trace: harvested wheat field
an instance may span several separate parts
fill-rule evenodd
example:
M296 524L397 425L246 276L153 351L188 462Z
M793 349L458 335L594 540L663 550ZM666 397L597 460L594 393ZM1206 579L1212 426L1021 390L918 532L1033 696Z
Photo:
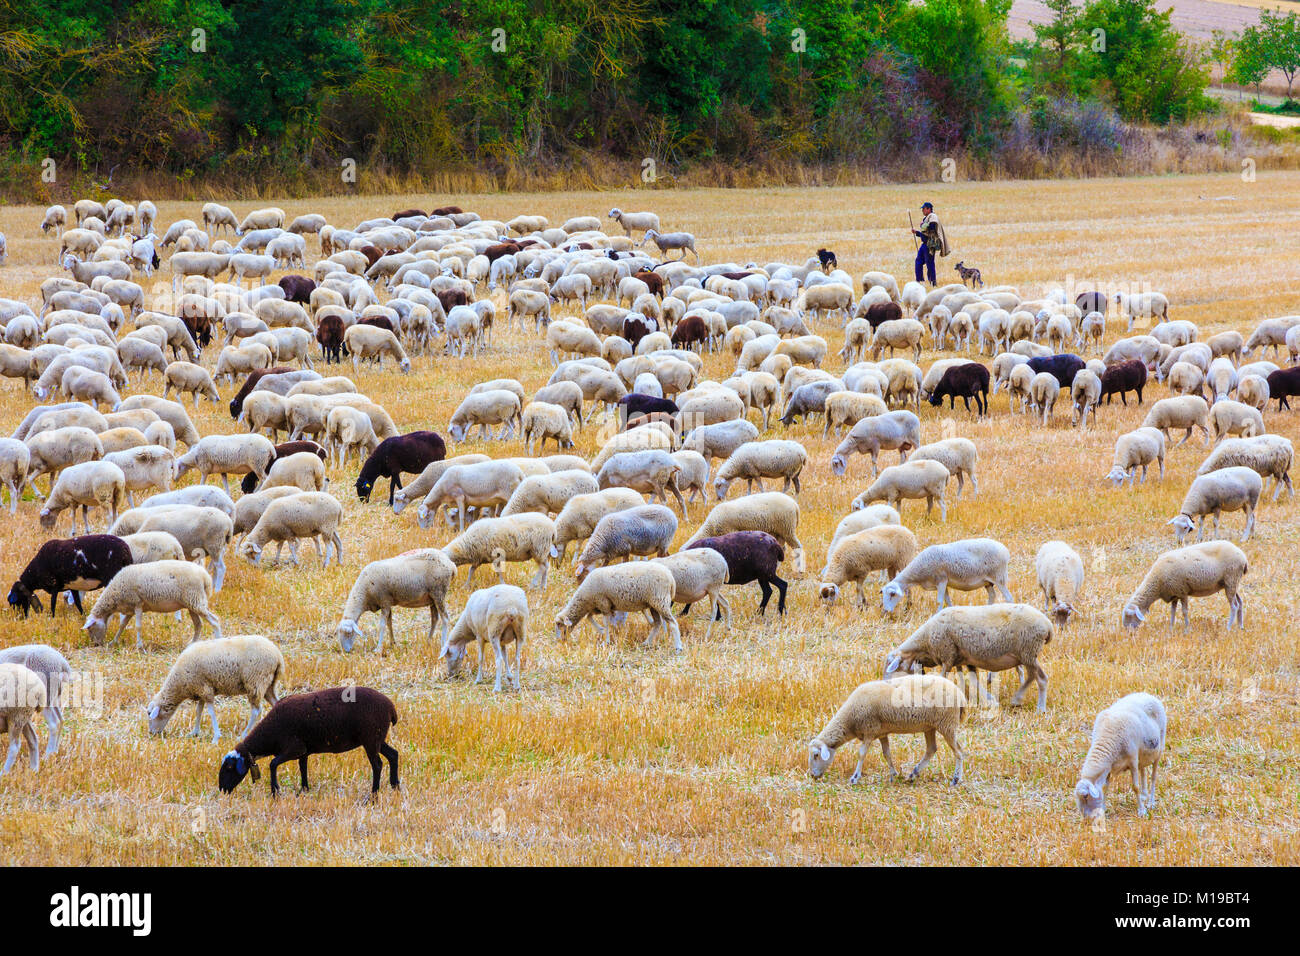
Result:
M1087 575L1070 624L1057 630L1039 660L1050 678L1046 713L1009 705L1016 672L996 675L996 701L974 709L962 729L966 779L951 787L953 756L944 744L917 782L893 781L875 744L851 787L857 745L845 744L821 780L809 779L807 746L858 683L881 678L886 655L935 611L934 591L914 591L905 610L883 613L878 573L867 581L868 606L820 604L817 583L834 527L871 480L869 458L855 455L841 480L828 467L838 440L823 437L821 420L768 428L761 438L798 438L809 452L799 501L807 574L781 566L790 585L787 615L757 615L757 586L727 588L734 624L702 640L707 602L680 617L684 654L661 634L650 648L640 614L608 645L586 624L558 643L553 619L575 588L570 551L542 591L528 591L531 616L520 691L492 692L490 649L485 682L474 684L475 649L458 679L448 680L424 609L394 611L398 646L374 653L379 616L360 619L367 638L345 655L334 632L355 575L369 561L448 542L456 531L443 522L421 531L413 507L394 515L382 479L367 505L353 491L359 464L329 468L329 489L343 503L343 564L323 571L312 547L302 547L302 566L254 567L229 547L224 588L211 600L226 635L263 634L279 644L287 664L281 695L354 682L389 694L401 716L387 739L400 752L402 787L368 800L369 768L361 751L313 757L311 791L300 793L293 763L281 767L282 796L272 801L265 780L220 794L216 770L249 716L245 699L219 698L220 743L190 736L192 704L182 706L162 737L148 734L145 708L192 630L169 614L145 614L143 653L127 630L115 645L90 646L74 610L8 617L1 645L46 641L63 651L76 671L102 675L102 710L71 708L60 750L32 773L24 755L0 782L0 842L6 862L89 864L1182 864L1300 864L1300 627L1295 610L1296 498L1265 494L1246 552L1245 629L1228 631L1224 595L1191 599L1191 627L1171 626L1161 602L1138 630L1122 628L1120 611L1156 556L1176 546L1169 526L1206 451L1201 434L1168 454L1165 479L1117 490L1106 480L1117 435L1139 427L1152 402L1171 393L1152 378L1143 405L1103 405L1090 428L1073 428L1064 394L1047 425L1011 410L1005 388L992 397L988 418L920 403L921 441L966 436L979 447L978 496L949 484L947 522L910 500L899 511L921 546L986 535L1008 546L1013 597L1041 608L1034 558L1041 543L1061 538L1081 554ZM1300 173L1264 173L1248 184L1236 176L851 188L326 198L275 202L292 217L314 211L341 228L404 208L454 203L485 218L598 216L611 236L610 206L656 211L666 230L693 232L702 263L803 263L821 247L833 250L861 296L861 274L876 269L910 280L912 249L906 214L930 198L947 229L953 255L939 261L941 283L956 280L956 260L1030 299L1055 286L1143 288L1167 294L1170 318L1195 322L1201 338L1300 311L1300 262L1282 240L1300 226ZM313 343L317 371L348 375L405 430L447 431L448 417L475 382L516 377L531 397L553 370L540 335L505 328L506 293L498 288L490 349L474 360L442 356L442 335L405 376L393 366L324 366ZM1151 816L1140 820L1127 773L1111 781L1104 832L1081 821L1073 795L1096 713L1137 690L1158 695L1168 710L1168 739ZM0 295L40 308L40 281L59 272L56 239L40 235L41 208L0 208L10 256L0 271ZM47 538L29 489L15 517L0 513L6 586ZM202 435L234 432L228 383L218 403L185 404ZM10 434L35 402L17 379L0 387L0 432ZM448 444L448 454L524 455L519 438ZM1300 440L1300 410L1264 410L1267 431ZM829 346L823 368L841 374L839 318L816 324ZM908 769L923 755L923 737L894 735L894 760ZM182 216L199 220L200 203L159 203L158 232ZM724 350L703 355L704 377L725 380L737 357ZM674 542L684 544L707 512L696 499ZM453 621L467 599L463 567L447 595ZM578 431L576 454L595 456L599 425ZM526 588L533 566L508 564L506 580ZM1104 346L1126 334L1112 303ZM1239 538L1244 517L1225 513L1222 535ZM921 369L941 357L927 334ZM955 593L956 604L983 603L980 591ZM308 236L308 275L320 249ZM220 340L202 354L211 371ZM156 372L142 390L162 394ZM475 584L496 583L486 567Z

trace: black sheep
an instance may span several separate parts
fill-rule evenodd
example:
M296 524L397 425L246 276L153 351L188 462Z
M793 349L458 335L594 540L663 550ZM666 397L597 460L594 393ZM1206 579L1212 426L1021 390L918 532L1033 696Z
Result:
M1147 382L1148 372L1145 362L1135 359L1108 366L1100 376L1101 385L1100 397L1104 397L1107 404L1111 402L1113 394L1120 394L1123 405L1127 405L1126 392L1132 390L1137 392L1138 403L1142 404L1142 392Z
M78 612L84 614L80 592L104 587L122 568L133 563L130 548L121 537L105 534L93 534L64 539L49 540L40 547L12 587L8 597L9 606L22 610L24 618L33 607L38 614L43 609L35 591L45 591L50 595L51 614L53 618L58 594L64 590L70 590Z
M711 547L726 559L728 567L727 584L741 585L757 581L763 594L758 613L763 614L771 596L773 583L779 591L778 612L784 615L787 583L777 575L777 568L784 557L784 548L772 535L759 531L738 531L715 537L704 538L687 545L687 549ZM691 605L686 605L682 613L687 613Z
M1277 370L1269 374L1266 380L1269 387L1269 396L1278 400L1278 411L1290 408L1287 398L1300 395L1300 367L1292 367Z
M1070 390L1075 374L1086 366L1085 361L1078 356L1070 353L1061 353L1055 355L1028 359L1028 366L1037 374L1045 372L1056 378L1062 389Z
M892 302L874 303L868 307L865 317L873 330L886 321L900 320L903 316L901 307L898 303Z
M955 397L962 397L966 410L970 410L970 399L975 398L978 415L982 416L987 413L987 402L990 380L990 372L984 365L974 362L968 362L946 368L929 399L930 405L938 407L945 396L949 398L950 408L955 408Z
M401 488L400 473L413 473L418 475L428 464L445 459L446 449L444 440L433 431L416 431L403 435L390 437L381 442L363 464L356 483L356 490L361 501L368 502L375 481L383 476L390 479L389 505L392 505L395 491Z
M672 400L640 393L631 393L619 399L619 412L622 424L626 428L630 420L638 416L659 413L675 416L679 413L679 408Z
M344 339L346 327L341 316L329 314L321 317L316 333L316 338L321 347L326 364L341 362L344 349Z
M709 330L703 318L698 315L691 315L685 317L677 323L670 337L672 345L676 347L692 348L696 343L703 344L709 341Z
M395 704L385 695L368 687L344 686L282 698L222 760L218 780L220 791L230 794L250 771L255 783L261 778L255 761L263 757L272 756L269 766L271 795L278 796L277 768L280 764L292 760L298 760L303 791L308 789L307 756L322 753L343 753L360 747L364 749L373 771L372 794L379 790L382 768L381 756L388 758L391 786L398 789L398 752L386 743L387 732L398 720Z
M311 293L316 289L316 282L309 277L291 274L282 277L277 283L284 292L286 300L306 305L310 302Z
M310 452L316 454L322 461L326 461L326 450L322 445L314 441L304 439L277 444L271 457L267 464L268 470L277 458L301 452ZM255 491L259 480L255 472L250 472L243 477L240 487L243 494L250 494Z

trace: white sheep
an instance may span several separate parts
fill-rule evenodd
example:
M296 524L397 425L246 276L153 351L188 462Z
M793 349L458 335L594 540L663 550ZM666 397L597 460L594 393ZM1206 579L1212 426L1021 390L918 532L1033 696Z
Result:
M74 680L75 676L66 658L54 647L44 644L27 644L11 646L0 651L0 663L16 664L21 665L37 675L45 689L43 701L43 712L48 732L45 754L49 756L57 752L63 720L62 707L66 696L62 687ZM11 696L6 699L0 691L0 700L15 700ZM11 729L11 742L17 734Z
M557 558L562 561L570 542L576 542L579 546L588 539L603 517L612 512L643 506L645 502L640 493L626 488L612 488L592 493L576 495L565 504L555 520L555 543L557 550Z
M786 440L768 440L743 444L734 451L720 467L714 480L714 487L717 499L721 501L725 499L732 483L743 478L747 483L747 493L752 494L756 483L760 492L765 491L762 478L782 479L782 492L789 492L792 486L796 496L801 491L799 477L807 462L807 452L800 442Z
M1256 508L1263 489L1263 479L1254 469L1242 466L1232 466L1195 477L1176 516L1168 522L1174 529L1179 545L1195 525L1198 542L1204 537L1204 523L1206 515L1212 515L1214 520L1213 533L1218 536L1221 512L1243 510L1246 514L1245 528L1241 540L1248 540L1254 526Z
M521 426L521 405L519 397L511 391L497 389L465 395L449 420L448 433L453 441L461 442L467 440L470 429L477 425L480 429L479 436L483 440L492 439L491 426L500 425L500 433L495 437L502 440L512 437Z
M585 577L554 619L557 640L565 641L574 628L588 617L602 616L604 625L593 624L608 641L612 640L610 625L618 626L627 612L643 612L649 615L652 625L646 639L647 647L652 641L657 631L662 628L672 635L675 651L683 651L679 628L671 609L676 592L676 583L672 570L653 562L637 562L595 569Z
M143 492L157 491L166 492L170 490L175 467L175 457L171 451L159 445L144 445L137 447L109 453L102 460L117 465L123 472L128 505L134 507L134 491L139 490Z
M15 438L0 438L0 480L9 491L10 515L15 514L27 481L31 457L29 448L25 443Z
M92 461L70 466L60 473L39 516L40 524L47 529L54 529L59 513L66 508L72 508L72 534L76 532L75 508L80 507L86 535L91 533L88 515L91 508L103 508L107 516L106 527L111 527L126 500L126 477L118 465L108 461Z
M95 602L83 627L94 645L103 645L106 634L108 618L115 613L121 615L121 623L112 640L116 641L126 626L130 615L134 614L138 649L144 649L140 630L144 611L166 613L184 610L190 614L195 631L187 644L199 639L202 621L206 620L218 638L222 637L219 618L209 610L207 602L213 591L212 578L204 568L187 561L160 561L141 565L129 565L118 571Z
M978 483L976 471L978 452L974 442L966 438L954 437L923 445L908 456L908 463L930 460L940 462L957 481L957 498L960 499L966 478L970 480L974 495L978 495Z
M662 505L651 504L616 510L601 517L574 563L577 580L582 580L592 569L610 564L615 561L655 555L667 556L678 527L678 522L670 510Z
M913 559L918 549L916 538L912 532L898 524L882 524L854 532L848 532L835 538L828 549L826 566L820 571L819 595L822 602L828 605L834 604L846 583L852 582L855 586L860 606L865 609L867 601L864 583L871 572L881 571L886 581L895 576Z
M479 661L475 684L482 679L486 643L491 644L496 660L495 692L502 691L502 674L519 691L522 671L522 653L525 644L529 620L529 610L525 591L512 585L498 584L472 593L450 633L444 636L440 657L447 657L447 677L454 677L466 653L468 642L477 641ZM515 644L515 668L512 674L503 644Z
M882 504L873 504L851 513L839 521L828 547L828 554L840 539L849 534L886 524L901 525L901 519L897 510L890 505Z
M879 474L878 456L882 450L898 450L901 461L906 461L910 452L920 445L920 419L910 411L899 410L882 415L864 419L856 423L832 456L830 464L833 474L840 477L846 473L849 457L853 454L871 454L873 474Z
M1188 612L1188 597L1205 597L1223 590L1229 605L1228 626L1230 630L1238 622L1244 631L1244 601L1237 588L1248 569L1247 556L1235 545L1225 541L1211 541L1190 545L1166 552L1158 557L1123 608L1121 622L1126 627L1135 628L1144 623L1150 606L1160 599L1170 604L1170 625L1174 623L1178 605L1182 606L1185 626L1189 625Z
M1060 383L1055 376L1047 372L1040 372L1034 376L1030 383L1029 391L1030 395L1030 407L1040 413L1040 423L1046 426L1056 403L1060 390Z
M942 462L934 460L909 461L888 467L881 471L867 490L853 500L851 507L855 510L877 501L884 501L893 507L899 507L904 499L926 499L926 515L930 514L936 501L940 506L941 521L946 521L946 487L951 474Z
M1124 697L1098 714L1094 722L1089 749L1080 771L1080 778L1074 790L1079 812L1085 819L1100 821L1104 819L1105 809L1104 791L1112 776L1129 770L1139 817L1144 817L1155 807L1155 783L1157 770L1166 743L1167 717L1163 702L1147 693L1133 693Z
M1057 624L1064 625L1075 612L1074 603L1082 586L1084 578L1083 563L1077 552L1064 541L1053 540L1044 543L1038 550L1035 560L1037 580L1044 597L1044 610L1052 614Z
M652 500L667 502L667 493L671 493L677 502L685 519L687 515L687 506L678 486L678 477L682 467L666 452L655 448L639 451L623 452L612 455L601 467L596 477L599 488L624 487L652 496Z
M442 508L454 504L456 507L460 533L464 534L467 509L473 507L481 512L488 508L502 508L525 476L519 465L506 460L490 460L449 467L441 474L417 510L417 519L422 529L433 524Z
M807 570L803 547L796 534L800 515L799 505L794 499L780 492L762 492L733 501L723 501L714 506L700 526L687 542L686 546L700 539L719 536L736 531L761 531L767 533L792 550L792 562L797 574Z
M1272 500L1276 500L1284 483L1290 495L1294 494L1289 474L1294 455L1292 443L1289 439L1278 435L1263 435L1250 438L1228 439L1218 444L1197 470L1197 475L1204 475L1219 469L1239 465L1249 467L1259 473L1262 477L1275 479Z
M1106 477L1117 487L1121 487L1126 480L1133 486L1141 467L1141 482L1145 482L1148 467L1153 461L1159 464L1159 479L1163 482L1166 445L1165 433L1157 428L1143 427L1120 436L1116 441L1113 467Z
M545 589L550 561L558 552L554 545L555 525L547 516L536 513L524 513L505 518L488 518L477 521L442 549L456 566L470 565L466 588L472 588L472 580L479 566L490 564L498 573L500 583L504 583L505 563L531 560L539 567L529 587L536 589Z
M215 710L216 696L244 696L250 704L250 716L241 736L249 732L260 717L263 703L273 707L278 699L275 688L276 682L284 677L284 659L278 647L262 635L237 635L192 643L182 650L147 707L148 724L150 734L161 734L178 708L187 701L195 702L195 723L191 736L199 737L203 710L207 710L212 727L212 743L217 743L221 736Z
M336 631L336 636L344 652L350 652L356 638L363 634L357 622L365 612L381 613L389 639L396 643L392 622L392 608L430 608L428 640L433 641L435 627L441 622L443 643L447 641L449 616L446 606L446 593L457 568L439 548L426 548L406 552L394 557L371 562L362 569L352 586ZM377 650L381 656L384 652L384 632L380 629Z
M1199 429L1205 434L1205 444L1210 445L1209 420L1209 406L1205 399L1195 395L1184 395L1175 397L1162 399L1154 403L1143 422L1143 427L1151 427L1160 430L1168 440L1169 429L1185 429L1185 435L1173 448L1176 448L1190 439L1194 429Z
M891 612L914 586L936 591L939 609L948 606L948 588L972 591L982 587L987 591L988 603L993 604L995 587L1008 604L1015 601L1007 587L1007 574L1010 552L1003 544L991 538L973 538L929 546L921 551L904 569L882 588L882 601L885 612Z
M191 468L199 470L201 484L205 484L209 475L221 474L224 492L229 495L229 476L254 473L260 481L265 479L270 463L275 460L275 445L264 436L253 434L210 435L196 441L184 455L177 459L176 479L180 478Z
M146 504L123 513L110 529L110 533L122 536L144 531L165 531L173 535L181 546L184 556L189 559L207 558L213 577L214 591L221 591L225 573L224 552L233 535L233 522L229 513L219 507L198 504L172 503L150 508L152 498Z
M48 702L48 690L40 676L19 662L0 663L0 732L8 732L10 739L6 759L0 771L0 777L10 770L18 755L23 743L27 744L31 769L35 772L39 770L40 755L39 742L33 723L36 712L45 708Z
M698 548L652 559L653 563L659 564L669 569L673 575L675 584L674 601L687 606L708 597L710 606L703 640L708 641L714 619L722 619L727 629L731 629L730 607L722 592L728 580L729 568L725 557L711 548Z

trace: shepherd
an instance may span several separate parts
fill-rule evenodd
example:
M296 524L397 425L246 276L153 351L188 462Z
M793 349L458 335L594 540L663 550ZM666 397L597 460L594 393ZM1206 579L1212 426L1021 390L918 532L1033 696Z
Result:
M935 215L932 203L927 201L921 205L922 218L919 228L913 230L913 234L920 240L915 261L915 278L917 282L923 282L927 276L930 287L936 286L936 255L947 257L950 251L943 226Z

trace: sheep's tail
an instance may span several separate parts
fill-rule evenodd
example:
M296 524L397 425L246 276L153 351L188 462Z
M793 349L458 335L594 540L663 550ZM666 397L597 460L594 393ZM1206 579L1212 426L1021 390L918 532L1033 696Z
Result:
M189 555L188 560L193 561L201 561L207 557L205 550L201 548L194 548Z

